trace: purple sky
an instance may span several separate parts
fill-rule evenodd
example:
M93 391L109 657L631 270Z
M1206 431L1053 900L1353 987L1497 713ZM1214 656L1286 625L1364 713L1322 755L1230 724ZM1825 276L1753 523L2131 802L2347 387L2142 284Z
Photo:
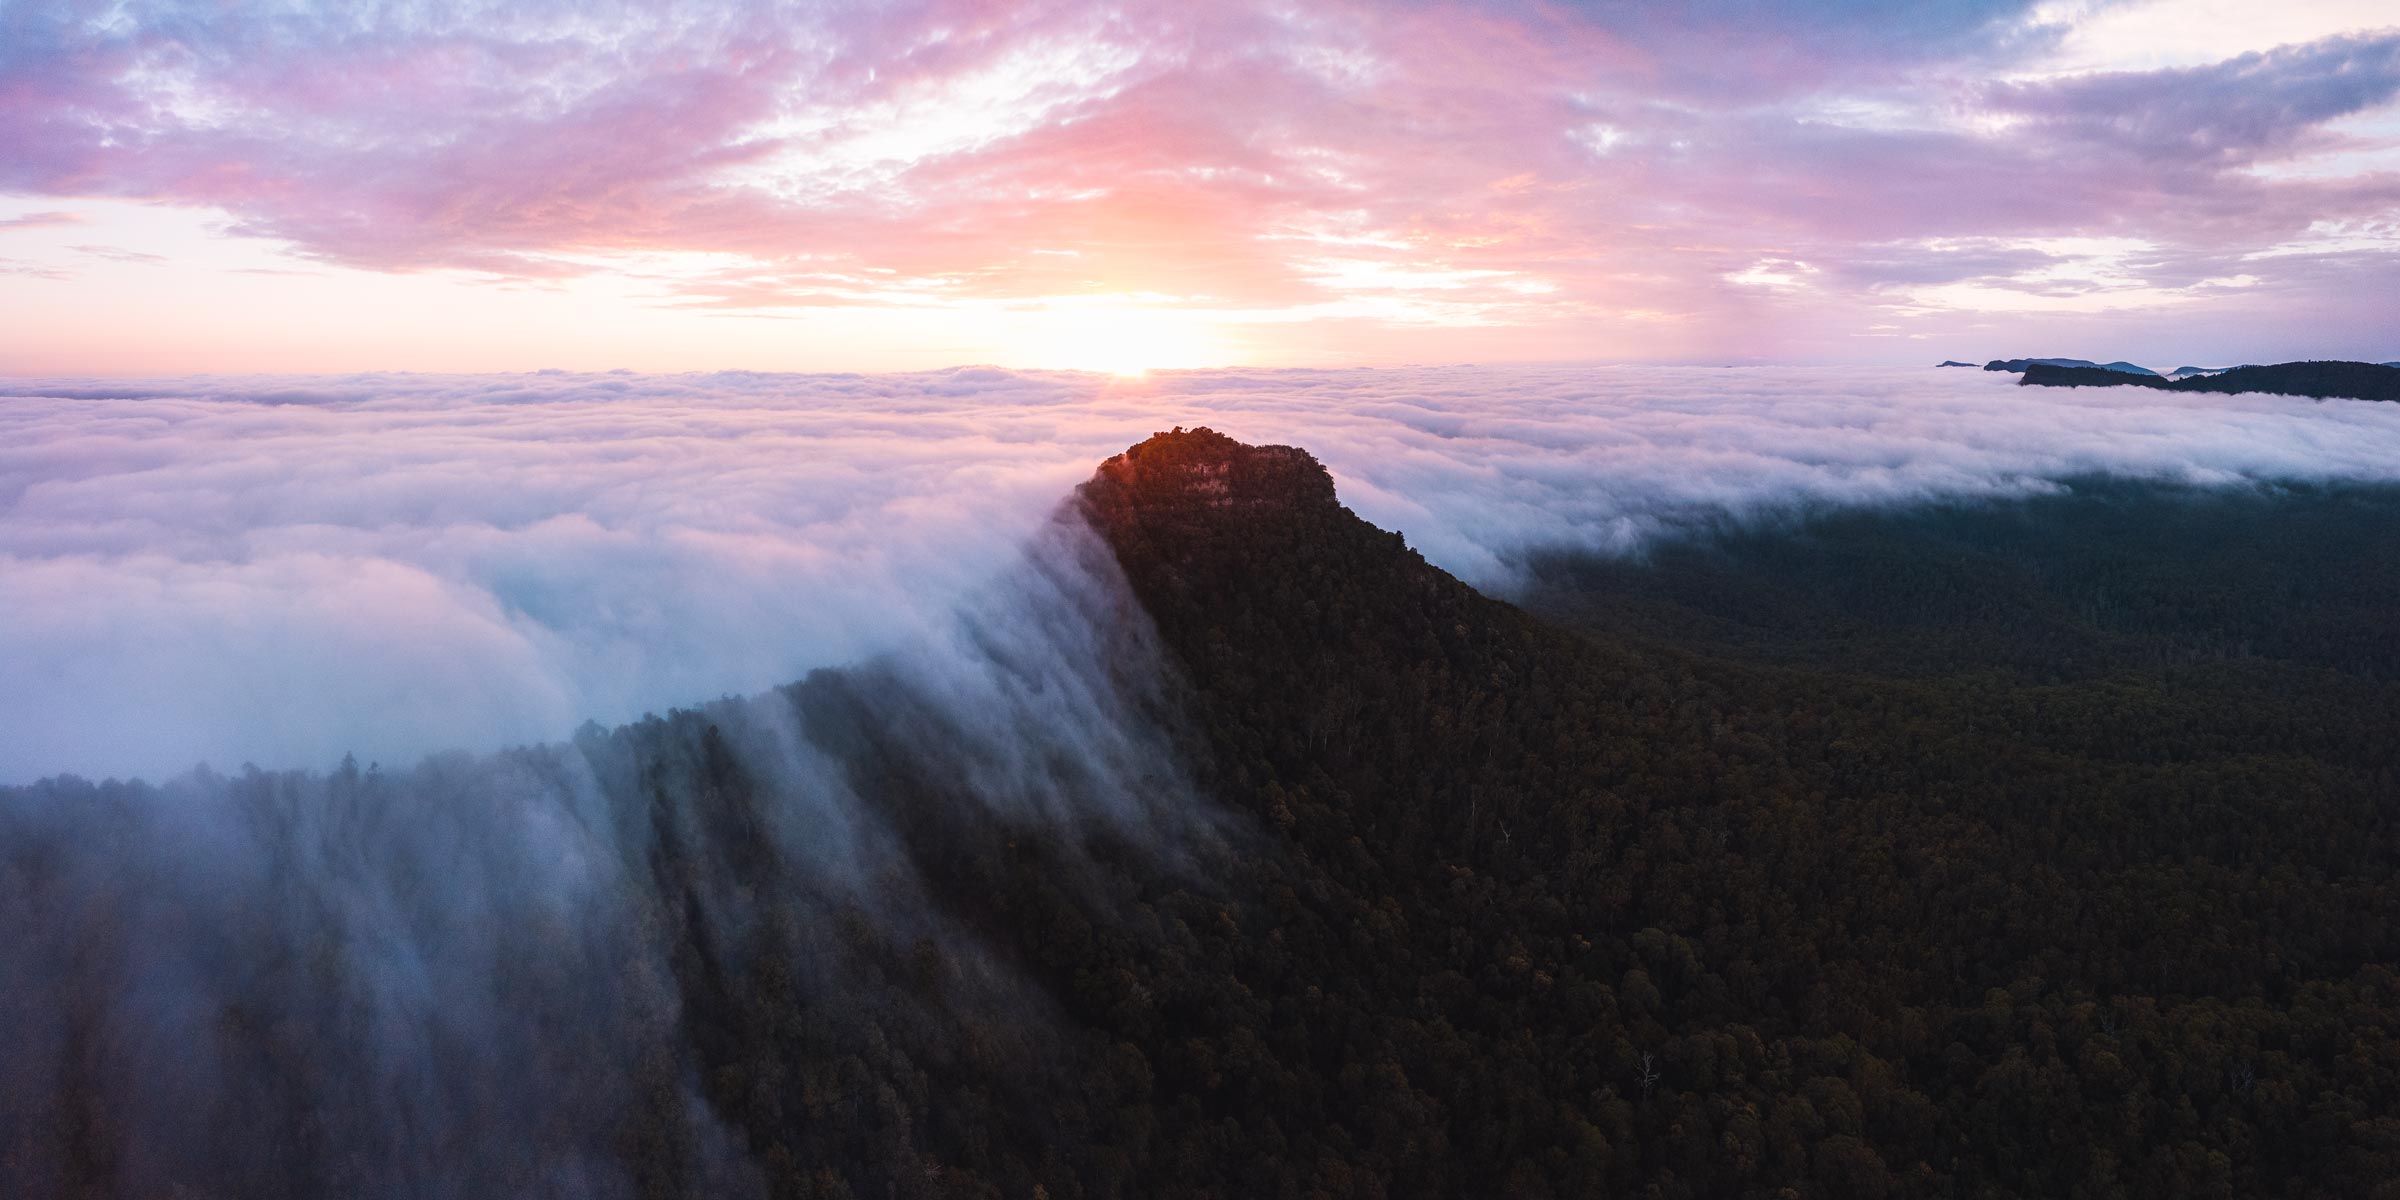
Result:
M0 373L394 369L900 369L977 362L1092 369L1439 361L1903 362L2055 353L2173 365L2306 357L2400 357L2400 30L2387 3L1694 3L934 3L640 6L537 3L247 6L66 2L0 6Z

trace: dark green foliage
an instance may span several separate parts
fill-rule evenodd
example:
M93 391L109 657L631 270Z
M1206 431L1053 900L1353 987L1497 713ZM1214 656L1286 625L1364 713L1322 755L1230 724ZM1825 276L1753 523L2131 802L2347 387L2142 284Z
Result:
M2400 400L2400 367L2384 364L2338 361L2312 361L2260 366L2241 366L2213 375L2190 378L2175 385L2181 390L2216 392L2264 392L2322 398L2346 398L2389 401Z
M2342 361L2308 361L2233 368L2213 375L2189 377L2176 381L2104 368L2051 365L2036 362L2026 365L2019 385L2082 387L2133 385L2188 392L2231 393L2257 392L2308 397L2391 401L2400 399L2400 366Z
M1256 1110L1243 1128L1288 1133L1331 1118L1359 1144L1344 1178L1386 1193L1655 1191L1660 1194L2368 1194L2400 1168L2379 1122L2400 1098L2392 797L2400 791L2389 599L2400 576L2392 492L2211 493L2118 484L2036 502L1899 517L1854 514L1688 554L1711 567L1613 567L1534 597L1588 634L1573 638L1460 586L1322 498L1312 463L1195 434L1154 440L1086 492L1199 696L1225 794L1282 832L1287 856L1257 865L1275 943L1223 946L1246 993L1310 997L1297 1013L1271 1008L1260 1042L1311 1046L1319 1075L1407 1081L1396 1106Z
M1992 360L1983 366L1986 371L2024 372L2036 366L2056 368L2105 371L2139 376L2156 377L2158 373L2123 360L2104 364L2079 359L2061 358L2040 359L2024 359Z
M2019 381L2020 386L2104 387L2123 386L2137 386L2174 390L2177 385L2162 377L2154 375L2140 375L2099 367L2056 365L2036 362L2023 366L2023 376Z

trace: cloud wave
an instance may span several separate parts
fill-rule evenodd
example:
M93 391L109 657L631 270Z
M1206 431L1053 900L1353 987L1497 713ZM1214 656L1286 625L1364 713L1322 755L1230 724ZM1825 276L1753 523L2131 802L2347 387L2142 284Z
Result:
M1305 445L1334 471L1345 502L1470 581L1503 590L1526 553L1564 545L1622 553L1681 530L1819 505L1896 504L1932 497L2022 494L2095 472L2224 484L2289 479L2400 480L2400 406L2259 396L2170 396L2139 389L2019 389L2002 373L1914 370L1450 367L1397 370L1187 372L1136 380L978 368L895 376L531 374L19 381L0 402L0 676L25 682L0 699L0 781L57 773L172 775L198 762L326 767L346 752L398 764L428 751L554 739L576 725L776 686L818 667L949 636L956 612L1016 559L1056 504L1101 459L1159 428L1206 423L1243 439Z

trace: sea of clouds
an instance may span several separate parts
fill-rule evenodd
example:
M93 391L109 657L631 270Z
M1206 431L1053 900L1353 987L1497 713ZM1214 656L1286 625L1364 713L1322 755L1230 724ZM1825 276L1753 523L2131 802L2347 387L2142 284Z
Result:
M953 1011L1006 1022L1039 1058L1055 1015L1042 991L943 905L917 854L1029 828L1060 832L1044 858L1048 879L1112 922L1131 915L1083 870L1084 834L1107 829L1143 847L1161 877L1197 882L1242 839L1195 787L1177 737L1179 698L1152 629L1093 529L1070 518L1045 522L1013 561L921 639L797 686L712 703L676 718L486 755L435 753L406 768L181 773L158 786L100 784L59 776L0 795L0 1196L66 1195L96 1162L122 1195L607 1198L646 1195L632 1163L681 1172L686 1195L765 1196L765 1175L701 1086L713 1051L685 1021L684 1004L716 995L712 963L752 980L763 933L788 932L772 962L795 1010L868 993L885 1028L915 1027ZM941 948L942 989L929 997L889 989L851 934L869 928L889 947ZM743 1057L784 1045L757 1027Z
M1180 373L1135 380L977 368L905 376L396 376L0 384L0 848L0 1029L0 1194L52 1194L87 1148L141 1194L631 1196L626 1121L678 1111L697 1194L758 1195L762 1177L698 1086L704 1057L683 1033L677 937L734 945L764 921L823 931L863 914L897 947L932 938L961 973L946 1003L997 1013L1038 1041L1046 1002L934 902L903 843L909 821L972 831L976 817L1131 832L1168 869L1203 879L1243 838L1197 791L1178 736L1176 682L1103 543L1057 507L1099 460L1162 427L1197 424L1316 451L1353 507L1472 582L1505 591L1528 553L1562 547L1635 554L1656 539L1824 507L2038 492L2098 472L2237 486L2301 479L2400 480L2400 405L2113 390L2023 389L1983 371L1466 368ZM764 690L836 664L804 687L718 703L681 725L614 737L576 725ZM923 775L945 808L912 818L856 773L874 763ZM802 993L833 995L852 967L830 950L797 961ZM715 729L755 811L705 782L706 728ZM166 779L159 787L5 786L58 772ZM549 745L496 755L432 754L529 742ZM48 1133L86 1128L98 1149Z
M2400 480L2400 405L2111 389L2024 389L2008 374L1966 370L1461 366L1378 370L1223 370L1122 378L977 367L908 375L531 374L0 381L0 680L0 783L58 773L162 778L202 763L326 768L347 752L397 765L428 752L557 739L588 718L605 722L785 683L810 670L948 636L958 611L1013 563L1061 499L1107 455L1170 425L1208 424L1241 439L1304 445L1333 471L1346 504L1474 584L1504 591L1526 552L1566 546L1623 554L1680 531L1809 508L2035 492L2092 472L2230 485L2289 480Z

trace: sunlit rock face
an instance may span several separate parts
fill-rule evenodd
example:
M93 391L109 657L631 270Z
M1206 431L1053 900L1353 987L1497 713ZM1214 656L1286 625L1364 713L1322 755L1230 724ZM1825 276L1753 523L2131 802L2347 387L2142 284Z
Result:
M1404 545L1400 536L1368 525L1338 501L1332 476L1309 452L1289 445L1248 445L1206 427L1178 429L1156 435L1107 460L1077 494L1081 507L1112 550L1138 596L1171 631L1198 617L1228 617L1232 614L1199 612L1215 604L1247 612L1256 603L1250 589L1272 588L1299 576L1286 569L1304 560L1323 570L1344 562L1362 541L1369 553L1385 553Z
M1080 491L1086 502L1108 515L1120 517L1139 512L1162 518L1177 514L1194 520L1193 507L1242 508L1282 505L1298 508L1335 503L1335 485L1323 466L1304 449L1281 445L1249 446L1203 426L1189 431L1181 427L1154 436L1105 461Z

